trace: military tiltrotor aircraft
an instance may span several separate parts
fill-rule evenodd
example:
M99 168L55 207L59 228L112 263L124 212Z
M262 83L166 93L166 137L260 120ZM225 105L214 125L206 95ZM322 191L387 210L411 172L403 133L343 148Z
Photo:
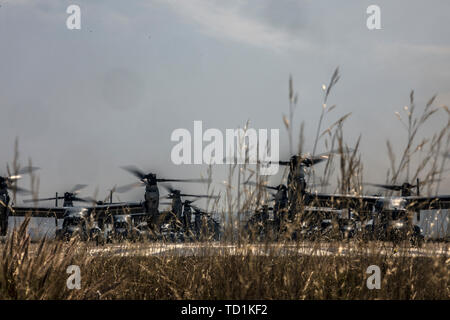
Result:
M40 199L30 199L25 201L25 203L55 200L56 207L20 207L16 206L12 212L13 215L22 216L29 214L34 217L51 217L55 218L55 224L58 229L58 219L63 219L63 227L57 230L57 236L60 238L69 238L73 235L77 234L83 239L87 239L94 235L104 234L113 235L122 234L119 229L114 227L119 225L121 220L129 220L117 216L131 216L134 224L138 224L141 228L145 224L152 234L158 234L160 229L158 205L159 207L159 193L157 182L200 182L204 183L210 181L203 179L158 179L154 173L144 174L139 169L130 166L123 168L141 179L139 182L116 188L114 191L121 193L136 187L142 186L146 186L145 199L143 202L132 202L112 203L112 195L110 195L110 204L105 201L98 201L91 198L79 197L79 193L86 185L77 185L69 191L65 192L63 196L58 196ZM87 204L80 206L74 206L74 202L81 202ZM58 200L63 200L63 207L58 207ZM110 226L112 230L105 231L105 223Z
M215 199L219 199L219 196L210 195L206 195L190 194L182 193L181 190L173 188L172 186L167 184L162 185L169 193L168 195L163 197L164 198L172 200L171 207L171 212L175 218L179 221L183 221L182 214L183 216L183 208L184 202L182 201L182 197L192 198L196 198L198 199L202 198ZM190 201L186 202L188 206L194 201Z
M173 241L206 240L206 239L213 240L220 240L222 233L222 229L220 223L213 217L218 215L214 212L209 212L192 204L198 199L186 200L182 201L183 209L183 213L181 217L181 222L182 228L180 232L174 229L170 223L164 223L162 232L165 236L165 238ZM163 202L160 204L171 205L173 204L169 202ZM207 196L214 198L218 196ZM192 216L194 216L194 221L192 221Z
M106 241L111 242L115 240L119 241L129 240L134 241L153 240L158 239L158 235L153 232L148 226L148 223L145 219L146 216L145 213L138 213L136 214L112 215L110 222L111 226L107 228L106 235Z
M58 193L56 193L55 197L44 198L32 199L27 199L23 201L24 203L39 202L46 201L55 200L55 207L58 207L58 200L63 200L63 207L73 207L73 202L91 202L91 200L81 198L77 196L80 192L80 191L86 187L88 186L83 184L82 184L78 184L68 191L64 192L63 196L58 196Z
M395 241L408 239L414 243L420 244L424 238L422 229L417 225L413 225L413 216L417 213L417 220L420 220L420 210L441 209L450 209L450 195L420 196L419 185L422 184L418 181L416 185L405 183L401 185L375 184L377 186L387 189L401 192L401 196L375 196L344 194L331 194L311 193L306 195L308 203L324 207L328 207L338 209L349 209L356 210L359 214L362 220L366 220L363 228L367 238L380 240L390 240ZM411 195L411 188L417 188L417 195Z
M289 171L287 188L288 192L287 199L282 186L262 186L265 188L277 191L274 198L274 217L277 216L278 206L288 201L289 221L293 222L298 212L303 212L300 223L303 230L297 230L296 234L316 228L322 233L328 229L331 224L329 217L334 217L339 223L339 232L349 237L353 236L361 229L369 238L384 239L392 239L405 238L406 234L411 235L411 241L420 242L423 238L422 231L419 226L411 226L407 217L409 213L418 212L417 217L420 221L420 210L433 209L448 209L450 201L450 196L445 195L441 196L427 197L420 196L420 187L422 183L418 181L415 185L407 183L401 185L371 184L389 190L402 192L400 197L369 196L330 194L322 194L308 190L312 186L307 183L308 168L324 161L332 154L338 153L335 150L312 157L307 155L293 155L289 161L278 161L279 165L289 166ZM413 197L411 190L417 188L417 194ZM316 220L313 216L323 216L323 219ZM362 228L363 221L366 220Z
M331 154L338 153L337 151L332 151L320 154L312 157L310 154L296 154L291 156L289 160L282 160L275 162L271 161L267 163L277 163L278 165L290 167L287 182L287 186L283 184L276 186L270 186L260 183L246 182L243 184L248 184L276 191L274 197L275 203L274 208L275 228L280 230L280 223L283 218L287 220L293 221L297 212L299 211L298 206L300 204L307 193L307 185L308 169L315 165L327 161ZM258 216L258 211L254 213ZM287 213L288 217L284 217ZM249 224L253 224L251 220Z
M349 231L349 226L353 224L354 217L347 222L341 217L349 217L348 212L344 210L311 206L309 202L310 189L316 187L317 184L307 183L306 174L306 170L313 165L326 160L325 153L316 157L310 158L304 158L303 163L298 164L298 159L294 155L290 164L290 188L283 184L272 186L267 184L267 182L256 183L251 181L244 182L244 184L267 189L272 196L268 201L273 201L273 208L263 204L249 219L246 226L249 231L251 226L256 226L256 229L262 231L257 234L270 234L272 229L274 233L274 238L278 238L281 233L291 232L286 229L288 223L292 227L297 213L299 201L302 205L301 211L303 214L299 222L301 226L299 230L294 230L295 228L290 228L293 233L289 236L296 239L300 236L304 238L316 238L322 235L329 233L332 223L332 219L340 223L339 233L351 237L355 234L354 230ZM273 219L269 221L268 219L270 210L273 212ZM320 183L319 186L328 186L328 183ZM280 164L286 165L289 163L281 160ZM297 175L294 168L298 168L299 172Z
M275 232L279 232L281 225L281 221L287 219L288 207L288 189L286 185L282 184L275 186L267 185L267 183L256 183L251 181L247 181L243 184L268 189L272 197L271 197L270 201L274 201L273 208L269 209L273 211L273 226ZM249 226L259 219L260 211L261 210L257 210L247 223L247 227ZM263 208L268 207L263 205Z
M303 203L305 196L308 192L308 181L309 173L308 169L318 164L328 160L333 154L341 154L350 152L354 149L347 149L343 151L339 150L334 150L316 155L304 154L296 154L291 156L289 160L283 160L271 163L277 163L282 166L289 166L289 172L287 181L288 201L288 205L289 219L294 221L296 213L299 211L299 205Z
M194 219L194 223L192 228L197 240L203 240L207 239L214 240L220 240L222 235L222 229L220 224L214 217L218 213L210 212L206 211L196 206L190 205L193 211Z
M153 225L155 225L158 229L160 225L159 208L160 192L157 183L160 182L180 182L203 183L210 183L212 180L204 179L171 179L157 178L156 173L145 173L141 170L134 166L124 166L123 169L129 172L139 179L139 181L134 183L119 187L115 191L119 193L123 193L128 191L134 188L141 187L145 186L144 205L144 211L149 217Z
M16 193L25 194L31 194L31 192L25 189L19 187L15 184L24 174L29 174L38 169L40 169L36 167L32 167L28 166L18 170L14 174L10 174L8 169L8 176L0 176L0 236L5 236L7 232L8 226L8 219L9 215L12 210L10 206L10 202L11 200L9 195L8 190L10 190Z
M400 185L398 184L384 184L366 183L366 185L369 185L389 190L394 191L400 191L400 195L403 197L407 197L412 195L412 189L416 189L416 195L420 197L420 187L421 183L418 178L417 181L416 185L413 185L408 182L404 182L404 183ZM439 181L437 180L433 180L432 182Z
M164 202L160 204L168 204L172 207L164 222L164 233L172 236L166 238L181 238L185 241L189 239L193 239L195 236L192 221L192 211L194 207L201 211L203 211L192 205L193 202L202 198L213 199L217 200L220 196L208 195L188 194L184 193L168 184L161 185L170 193L163 197L165 199L172 199L171 203ZM195 198L194 200L182 200L182 197Z
M191 204L196 200L185 200L178 203L178 200L172 199L177 201L167 202L161 202L160 205L168 205L169 207L168 211L165 211L166 214L162 220L161 227L161 235L163 239L168 240L174 242L184 242L193 239L192 218L192 208ZM173 209L177 210L181 207L182 213L178 218Z
M87 186L79 184L68 191L62 196L58 196L58 192L54 197L35 199L26 199L23 203L28 203L32 202L36 205L32 207L18 206L12 208L11 214L15 216L25 216L54 218L56 230L55 234L57 239L69 239L76 236L83 240L103 238L106 232L104 228L106 222L110 221L113 216L131 214L143 214L143 208L142 203L114 203L111 198L108 204L104 201L100 201L90 198L83 198L78 196L79 192ZM55 200L55 207L36 207L37 202L46 201ZM74 206L74 202L81 202L87 204L80 206ZM63 200L63 206L58 208L58 200ZM63 220L61 229L58 224L59 219Z
M267 189L272 196L270 201L274 201L273 209L273 214L274 226L275 230L280 230L281 224L282 221L286 221L289 207L288 187L286 185L282 184L275 186L268 185L266 182L260 183L259 184L251 181L245 181L244 184L262 188ZM303 184L305 190L307 189L306 185L306 181L302 181L301 184ZM321 186L327 186L329 183L322 183ZM309 187L313 187L315 184L308 184ZM307 191L303 191L303 195L305 195Z
M251 240L258 240L267 239L271 233L270 231L272 230L278 233L279 231L279 226L278 228L274 226L275 222L275 212L274 215L274 219L270 219L270 212L275 209L266 204L262 204L259 208L257 208L244 225L244 229L248 232L248 236L249 236Z
M373 218L366 222L363 229L368 235L377 239L388 239L405 237L405 233L411 235L411 241L420 242L423 236L419 226L411 226L407 219L408 213L418 212L425 209L448 209L450 201L450 196L445 195L428 197L422 197L419 193L419 182L415 185L408 183L400 185L375 185L390 190L402 192L400 197L391 197L330 194L322 194L308 190L307 176L309 168L328 159L332 154L343 153L338 151L331 151L314 156L304 155L293 155L289 161L279 161L278 165L289 166L289 171L287 187L288 191L288 203L289 221L294 221L298 212L303 212L300 223L305 224L305 216L312 216L325 212L325 216L337 216L342 223L342 232L353 236L356 232L350 231L351 225L355 226L355 221L361 223L368 215ZM319 221L315 221L312 225L307 222L309 230L311 226L318 227ZM417 195L412 197L411 192L412 188L417 188ZM330 219L324 219L320 224L325 225L324 221ZM345 149L345 153L354 151ZM417 214L418 220L420 220L420 214ZM280 197L284 199L281 192Z

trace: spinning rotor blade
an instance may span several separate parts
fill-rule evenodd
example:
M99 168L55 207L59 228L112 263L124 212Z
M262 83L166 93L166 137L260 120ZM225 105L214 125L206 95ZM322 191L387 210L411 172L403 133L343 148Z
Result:
M304 159L303 158L302 163L309 167L322 162L328 160L328 156L316 156L316 157Z
M48 201L57 199L54 197L50 197L52 198L48 198L32 199L26 199L22 201L25 203L35 202L44 201ZM58 197L58 199L64 199L64 197Z
M127 171L132 174L139 179L142 180L146 177L146 174L141 170L135 166L122 166L121 168Z
M311 166L327 160L333 154L340 154L352 152L355 150L350 148L347 150L343 150L342 152L339 150L333 150L326 152L313 156L306 154L298 155L299 159L299 161L303 164L309 167ZM281 165L286 166L290 165L291 161L278 161L278 164Z
M202 183L209 183L213 181L210 179L163 179L157 178L159 179L155 179L159 182L185 182Z
M86 187L88 186L84 184L78 184L74 186L69 192L69 193L76 194L80 192L80 191Z
M335 154L339 154L350 153L355 151L356 150L352 148L348 148L348 149L342 151L338 149L336 149L326 152L317 155L314 157L319 157L326 156L328 158L330 155Z
M39 167L33 167L27 166L29 167L25 167L18 170L17 173L19 175L23 174L27 174L40 169Z
M90 202L95 205L100 205L104 203L105 202L101 201L95 199L91 197L86 197L82 198L82 199L77 197L73 197L72 200L73 201L77 201L84 200L81 202Z
M417 184L415 185L413 185L407 182L401 185L379 184L368 183L364 183L365 185L369 185L378 187L390 190L396 191L400 191L404 189L410 189L417 188ZM426 181L421 181L420 180L419 185L430 184L432 183L441 181L441 179L433 179L431 180Z
M173 188L171 184L165 183L167 184L161 184L164 189L165 189L171 194L175 193L178 190L174 188Z
M73 201L82 202L92 202L92 199L87 199L81 198L74 196L70 199Z
M249 181L245 182L242 184L251 185L257 187L261 187L273 190L277 190L280 188L277 186L270 186L265 184L259 183L259 184L255 182Z
M212 181L209 179L172 179L154 178L157 176L151 173L147 174L146 175L143 171L138 168L134 166L123 166L121 168L129 172L139 179L140 181L145 183L145 179L149 179L150 175L152 175L152 179L154 179L158 182L188 182L205 183L209 183ZM136 185L132 184L125 187L121 187L116 190L118 192L123 192L140 185ZM171 188L170 185L169 188Z
M17 186L7 186L8 189L19 194L22 194L27 195L31 194L31 191L28 190Z
M20 187L14 186L15 187L7 188L14 191L17 193L27 195L32 193L32 192L26 189Z
M180 196L184 197L188 197L203 198L217 199L221 198L219 196L207 195L200 195L184 194L180 194Z
M328 156L322 155L323 156L319 156L304 158L300 158L299 162L300 161L303 164L309 167L311 166L327 160L328 158ZM282 166L289 166L291 163L291 161L280 161L276 162L268 162L271 163L277 163Z
M138 182L137 182L121 186L117 187L115 191L118 193L123 193L127 192L132 189L140 187L145 186L145 183L141 181L140 181Z
M397 185L381 184L368 183L364 183L365 185L369 185L373 186L390 190L396 191L400 191L402 190L402 186L401 185Z
M20 179L21 179L23 174L27 174L39 169L41 169L37 167L26 167L19 169L15 174L11 174L9 168L8 171L8 175L5 179L10 181L14 181Z
M278 163L278 165L284 166L288 166L290 165L290 161L279 161L277 162L268 162L271 163Z
M11 181L15 181L18 180L22 178L22 175L18 174L19 175L14 175L7 177L7 180L13 182Z

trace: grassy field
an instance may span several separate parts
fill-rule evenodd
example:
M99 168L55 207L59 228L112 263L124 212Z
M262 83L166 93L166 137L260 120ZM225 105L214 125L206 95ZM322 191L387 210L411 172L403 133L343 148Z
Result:
M383 243L359 243L335 242L329 245L335 248L354 248L352 252L344 255L302 254L293 253L292 249L302 247L302 243L260 244L258 254L250 250L255 244L243 244L238 252L230 253L212 250L217 243L190 244L203 248L194 255L183 255L168 252L153 256L122 256L102 251L92 254L93 249L100 250L93 245L75 240L69 243L45 240L32 244L23 227L13 233L11 238L1 246L0 281L0 299L450 299L450 262L447 243L445 253L413 256L408 253L409 246L392 248ZM81 273L81 289L68 290L66 283L69 276L66 271L69 265L79 265ZM381 288L369 290L366 284L368 276L366 269L372 265L378 265L381 271ZM136 250L136 244L126 243L121 245L122 249ZM314 251L320 249L312 242L305 245ZM160 248L170 244L150 244L145 245ZM284 249L290 254L279 254Z

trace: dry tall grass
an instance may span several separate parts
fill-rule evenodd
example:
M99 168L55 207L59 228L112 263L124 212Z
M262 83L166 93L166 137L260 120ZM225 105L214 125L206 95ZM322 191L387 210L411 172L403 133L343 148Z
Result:
M31 245L25 230L26 221L1 248L2 260L0 264L0 299L7 299L450 299L449 271L450 260L445 253L429 257L411 256L409 250L382 251L383 245L376 243L366 246L336 243L336 255L322 255L318 245L313 243L311 254L299 254L296 247L281 244L274 246L262 245L257 255L253 253L254 245L243 245L239 251L232 254L218 251L200 244L194 245L199 249L196 255L186 256L169 253L156 256L116 256L106 252L98 255L89 254L93 247L75 240L69 243L42 240L39 244ZM381 290L369 290L365 284L368 276L365 272L371 264L381 267ZM66 270L69 265L78 265L81 270L81 290L69 290L66 285L67 276ZM120 250L133 252L137 249L135 244L125 244ZM341 256L338 251L351 248L356 250ZM160 245L145 244L147 249Z

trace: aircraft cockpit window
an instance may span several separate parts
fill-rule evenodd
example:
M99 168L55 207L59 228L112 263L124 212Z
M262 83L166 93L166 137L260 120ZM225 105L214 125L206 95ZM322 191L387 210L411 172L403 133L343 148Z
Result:
M390 200L389 205L389 209L404 209L405 207L405 199L401 198L394 198Z

